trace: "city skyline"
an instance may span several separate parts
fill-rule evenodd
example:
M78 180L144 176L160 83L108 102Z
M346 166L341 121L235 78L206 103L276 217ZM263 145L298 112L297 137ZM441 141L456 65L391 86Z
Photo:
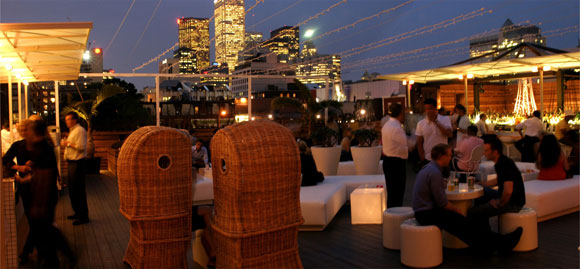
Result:
M578 1L553 1L549 3L538 1L472 1L468 2L446 1L416 1L385 14L343 30L318 38L324 34L386 9L400 5L406 1L386 1L365 0L356 2L349 1L300 26L301 44L307 40L302 36L307 29L314 29L313 41L321 54L334 54L440 22L483 7L493 13L472 18L456 24L350 57L343 58L343 64L347 67L358 61L438 44L459 38L483 33L500 27L506 19L511 19L515 24L525 22L539 26L543 32L554 31L547 35L547 46L563 49L579 46L577 32L562 33L555 30L578 25ZM137 2L110 48L105 54L104 69L112 68L119 72L127 72L156 56L176 42L176 19L180 17L212 17L214 5L212 1L186 1L177 0L162 2L142 40L137 44L137 40L158 1ZM95 26L89 40L93 47L107 47L131 1L103 1L98 4L82 0L73 2L56 0L46 1L27 0L17 1L4 0L1 4L1 22L12 22L87 21L95 21ZM321 1L294 4L301 1L281 1L260 3L245 16L245 31L261 32L266 38L272 30L288 25L296 25L339 1ZM383 65L362 66L343 69L343 80L357 80L366 68L369 72L390 73L446 65L469 57L469 48L461 51L459 47L468 47L469 41L456 45L458 53L442 58L425 59L422 63L403 59ZM156 62L137 72L156 72L158 67ZM148 80L136 81L138 88L153 84ZM214 37L213 22L210 23L210 38ZM256 3L247 1L245 5L246 10ZM271 18L273 14L287 8L287 10ZM170 53L161 58L171 58Z

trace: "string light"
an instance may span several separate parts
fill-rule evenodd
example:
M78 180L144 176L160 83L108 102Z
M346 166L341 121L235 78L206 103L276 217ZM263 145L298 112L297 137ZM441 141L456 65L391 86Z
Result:
M246 28L251 29L260 24L270 19L279 15L289 9L295 6L304 1L305 0L299 0L281 10L256 23Z
M152 21L155 15L163 0L159 0L151 15L142 32L140 36L135 43L130 53L129 52L129 56L133 55L133 54L135 50L138 46L144 35L148 29L150 24ZM178 22L179 24L179 20L178 18Z
M106 48L106 50L107 52L114 41L120 30L124 24L128 16L134 5L136 1L137 0L132 0L132 1L124 17L118 27L112 38Z
M320 39L321 38L346 29L351 28L355 26L359 23L375 18L400 8L415 1L416 0L410 0L408 1L403 3L399 5L392 8L386 9L379 12L370 16L363 18L360 19L350 24L325 33L314 38L312 40Z
M443 28L480 16L491 13L491 10L485 12L484 7L475 11L449 19L443 21L433 25L428 26L424 26L411 31L377 41L344 51L339 53L345 58L360 54L367 51L385 46L394 43L416 36L439 29Z

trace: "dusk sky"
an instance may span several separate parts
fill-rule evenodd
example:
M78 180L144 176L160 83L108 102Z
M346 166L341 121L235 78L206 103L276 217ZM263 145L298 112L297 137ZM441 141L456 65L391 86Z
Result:
M353 27L326 36L314 41L321 54L337 53L444 21L482 8L489 13L462 21L444 28L435 30L349 57L343 57L343 80L358 80L365 70L387 74L447 65L468 58L468 41L429 50L370 66L362 65L351 66L365 59L423 48L475 35L499 28L508 17L516 24L527 21L532 24L539 25L547 38L547 46L562 49L578 47L579 0L542 1L538 0L509 0L503 1L417 0L398 9L358 24ZM136 44L159 0L137 0L109 50L105 50L104 67L115 69L117 73L127 72L161 53L177 42L177 29L176 18L181 17L211 17L213 13L213 0L166 0L162 2L142 40ZM133 0L0 0L1 22L36 22L91 21L94 25L89 41L92 47L106 48ZM295 25L324 10L342 0L264 0L246 16L246 31L263 31L265 39L269 38L269 31L284 25ZM360 19L401 4L408 0L350 0L300 27L302 42L305 29L315 29L314 37L352 23ZM154 84L153 79L127 80L136 83L138 88ZM136 72L158 72L156 62ZM293 6L280 14L268 19L271 15L291 5ZM256 0L246 0L246 9L255 4ZM213 20L210 29L210 34L213 38ZM168 53L162 58L171 57L173 53ZM214 51L212 43L212 61Z

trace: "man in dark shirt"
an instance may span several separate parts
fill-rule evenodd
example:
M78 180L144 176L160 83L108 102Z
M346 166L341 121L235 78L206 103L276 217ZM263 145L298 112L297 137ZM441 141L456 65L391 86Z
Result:
M479 248L486 251L492 251L491 247L497 248L501 251L506 250L511 250L519 241L523 229L519 228L509 234L502 236L489 230L481 230L474 228L460 210L452 204L448 202L445 191L445 186L444 175L448 173L447 169L452 158L451 147L445 144L439 144L432 148L431 153L432 161L421 170L417 176L413 191L413 198L412 205L416 220L422 225L434 225L456 236L470 246Z
M498 191L488 188L487 184L483 183L485 190L485 195L480 199L476 200L476 206L468 212L468 216L484 229L490 230L489 221L490 217L510 212L519 212L526 202L524 186L521 174L519 170L513 161L502 153L503 146L501 141L495 137L484 141L484 154L487 159L495 163L494 167L497 174Z

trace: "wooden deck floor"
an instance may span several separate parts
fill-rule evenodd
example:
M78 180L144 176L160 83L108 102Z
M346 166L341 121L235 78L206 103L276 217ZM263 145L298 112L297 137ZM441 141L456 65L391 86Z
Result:
M130 268L121 261L129 238L129 224L119 212L119 200L116 179L109 175L103 174L99 176L90 176L87 180L87 191L91 223L87 225L74 226L65 217L72 214L68 197L63 195L58 205L56 222L79 256L78 268ZM350 225L350 209L347 204L323 232L299 232L300 253L305 268L351 268L355 267L372 268L401 267L399 252L382 248L382 225ZM444 250L444 261L441 267L503 267L536 268L540 267L579 268L579 214L576 213L540 223L538 227L540 249L525 253L514 253L504 257L493 256L484 258L464 250ZM410 204L410 193L415 179L409 176L404 204ZM24 241L25 231L19 234L20 242ZM189 256L190 264L194 264Z

